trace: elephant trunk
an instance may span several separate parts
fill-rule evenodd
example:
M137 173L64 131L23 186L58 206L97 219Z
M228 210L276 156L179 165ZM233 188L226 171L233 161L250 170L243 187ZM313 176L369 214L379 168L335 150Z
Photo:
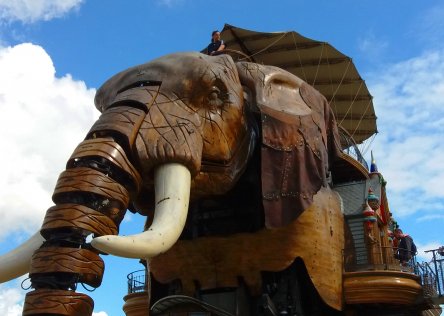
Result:
M183 165L175 163L170 163L158 167L155 172L155 208L153 222L151 226L143 233L130 236L115 236L111 235L98 237L92 240L91 244L95 248L101 251L118 256L132 258L148 259L166 251L177 241L182 231L186 221L188 209L190 191L191 177L190 171Z

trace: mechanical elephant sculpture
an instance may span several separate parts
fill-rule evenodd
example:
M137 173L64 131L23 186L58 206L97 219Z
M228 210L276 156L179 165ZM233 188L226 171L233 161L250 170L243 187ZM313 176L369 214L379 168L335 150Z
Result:
M313 284L320 298L331 308L342 309L341 250L343 246L343 226L339 196L328 187L332 179L331 172L340 152L335 120L324 97L301 79L279 68L244 62L236 62L228 55L208 56L197 53L179 53L165 56L119 73L106 82L97 92L95 103L102 114L67 162L67 169L59 176L53 196L54 206L48 209L42 228L29 242L0 258L0 281L6 281L29 271L33 290L26 295L24 315L52 314L63 315L88 315L92 313L93 302L88 296L74 292L78 281L96 287L100 285L104 266L99 254L107 253L130 258L149 259L152 273L158 287L177 279L181 280L180 293L195 293L199 290L245 285L252 298L265 294L273 298L273 293L263 290L268 284L261 273L286 271L298 257L309 284ZM127 209L148 216L146 231L135 236L117 236L119 225Z

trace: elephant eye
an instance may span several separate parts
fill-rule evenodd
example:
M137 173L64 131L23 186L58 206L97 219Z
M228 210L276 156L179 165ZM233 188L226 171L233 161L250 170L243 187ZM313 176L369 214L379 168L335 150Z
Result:
M221 96L221 92L219 88L215 86L213 86L210 91L209 96L208 94L207 100L211 108L212 107L218 107L222 106L224 102L223 101Z
M209 100L215 100L220 97L221 92L219 88L215 86L213 86L210 91L209 98Z
M218 97L219 99L220 91L217 87L213 87L209 96L209 100L216 100Z

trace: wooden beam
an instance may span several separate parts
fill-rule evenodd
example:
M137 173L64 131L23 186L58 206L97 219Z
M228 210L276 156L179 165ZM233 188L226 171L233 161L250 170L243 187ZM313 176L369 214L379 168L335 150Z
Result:
M344 101L351 101L349 102L358 101L370 101L374 98L369 94L363 95L357 95L359 96L353 95L328 95L324 94L325 98L330 102L335 101L341 102Z
M289 44L273 45L263 52L269 53L280 52L282 51L301 50L309 49L318 47L327 43L321 42L297 42L295 43ZM254 35L250 36L238 37L240 41L252 41L268 39L273 40L271 39L276 39L283 34L273 34L272 36ZM228 41L227 44L235 42L236 41Z
M350 121L369 120L375 120L377 119L376 115L372 114L371 115L347 114L348 115L340 114L335 114L335 117L337 121L346 120Z
M244 53L250 57L250 58L253 62L257 62L256 61L253 56L252 58L253 53L246 47L243 41L243 40L240 39L234 31L232 27L228 28L228 29L234 38L236 42L241 48ZM227 46L229 46L229 44L227 41Z
M299 61L301 62L295 62L279 64L275 64L276 67L279 67L284 69L291 68L300 68L310 66L331 65L338 64L346 62L351 62L351 58L347 57L342 57L338 58L317 58L303 59Z

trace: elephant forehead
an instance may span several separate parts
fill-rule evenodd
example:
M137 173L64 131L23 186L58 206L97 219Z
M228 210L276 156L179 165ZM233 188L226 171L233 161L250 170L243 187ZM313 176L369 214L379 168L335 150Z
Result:
M239 82L236 67L230 56L226 55L214 56L210 56L195 52L179 53L167 55L143 64L129 68L115 75L108 80L98 89L95 99L95 105L100 111L108 104L113 101L116 95L120 92L132 87L146 85L161 85L163 89L168 89L173 90L177 93L191 89L197 86L205 86L205 82L210 85L213 79L218 78L223 80L228 79L232 82Z

